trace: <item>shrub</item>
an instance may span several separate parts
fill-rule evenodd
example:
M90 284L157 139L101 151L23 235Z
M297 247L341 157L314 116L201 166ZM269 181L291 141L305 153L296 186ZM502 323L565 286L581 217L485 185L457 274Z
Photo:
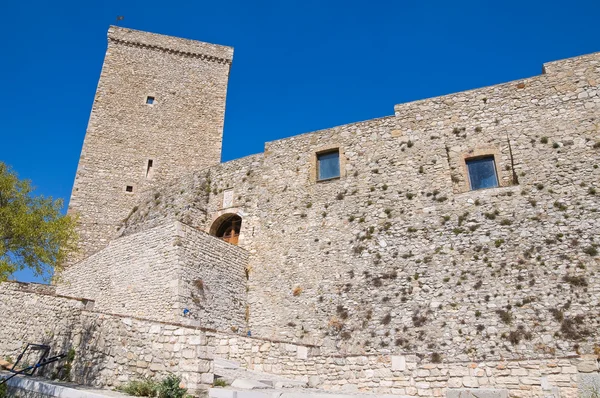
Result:
M593 257L594 255L595 257L598 253L597 248L593 246L590 246L583 250L584 252L585 253Z
M484 215L487 219L494 220L496 218L496 214L494 213L484 213Z
M567 210L567 206L565 204L558 201L555 201L553 205L556 208L560 211L565 211Z
M549 310L552 315L556 321L561 322L564 320L564 312L556 308L552 308Z
M349 315L347 309L341 305L339 305L336 307L336 311L339 317L343 320L347 319Z
M415 313L412 318L413 323L415 327L420 327L424 325L427 321L427 317L423 315L419 315L418 313Z
M151 397L155 396L157 391L158 383L150 378L144 378L139 380L133 380L119 387L118 386L118 390L132 396L146 396Z
M502 322L506 324L511 324L512 322L512 315L509 311L503 310L497 310L496 312L499 316Z
M8 388L6 383L2 383L4 384L0 384L0 398L3 398L8 397L8 391L7 393Z
M431 362L434 363L441 363L442 361L442 355L437 352L433 352L431 355Z
M518 344L521 338L520 333L517 331L511 331L508 336L508 340L514 345Z
M584 316L578 315L574 317L565 318L561 324L561 328L560 330L564 338L571 340L579 340L591 334L589 330L583 327L584 321Z
M200 290L204 290L204 283L202 279L195 279L193 283L196 288Z
M545 137L541 137L540 142L543 144L547 144L548 142L548 137L544 136Z
M382 324L384 325L388 325L391 321L391 314L388 313L388 314L383 317L381 321Z
M216 387L225 387L227 386L227 382L223 379L217 378L219 379L214 379L213 386Z
M568 283L572 285L573 286L580 287L584 287L588 285L587 281L584 276L566 275L563 277L563 281Z
M159 383L157 387L157 398L184 398L188 390L180 387L181 380L180 377L171 374Z

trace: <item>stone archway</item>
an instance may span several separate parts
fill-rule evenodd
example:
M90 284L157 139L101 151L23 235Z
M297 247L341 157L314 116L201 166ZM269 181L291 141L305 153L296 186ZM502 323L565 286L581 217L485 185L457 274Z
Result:
M238 244L242 221L242 218L238 215L234 213L226 213L217 218L212 224L209 231L210 235L217 237L229 243L236 245Z

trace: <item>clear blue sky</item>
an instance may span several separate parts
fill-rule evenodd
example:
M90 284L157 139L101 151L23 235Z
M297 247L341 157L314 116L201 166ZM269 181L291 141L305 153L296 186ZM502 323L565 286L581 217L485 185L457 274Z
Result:
M512 1L417 1L388 0L216 1L125 1L121 0L53 1L4 0L0 2L2 52L0 66L0 160L10 164L21 176L32 180L39 193L68 200L106 46L106 31L118 15L126 16L121 26L231 46L235 48L228 93L223 149L223 161L263 151L263 142L328 127L392 114L394 104L508 81L539 74L544 62L600 51L600 1ZM21 280L32 280L31 273L23 272L15 276Z

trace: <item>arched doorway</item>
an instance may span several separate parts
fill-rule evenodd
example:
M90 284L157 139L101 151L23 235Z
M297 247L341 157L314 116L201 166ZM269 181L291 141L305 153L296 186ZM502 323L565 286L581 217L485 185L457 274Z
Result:
M214 221L210 229L210 234L232 244L237 245L238 243L242 220L241 217L236 214L229 213L221 216Z

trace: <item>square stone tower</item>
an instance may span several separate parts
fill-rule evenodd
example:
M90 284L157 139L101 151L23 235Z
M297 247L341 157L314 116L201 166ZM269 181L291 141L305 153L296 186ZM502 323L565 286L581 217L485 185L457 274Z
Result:
M139 200L140 194L155 185L194 170L202 169L220 163L227 85L234 48L111 26L108 32L108 46L89 121L69 205L69 213L79 213L82 256L86 257L105 246L114 234L120 222L127 217Z

